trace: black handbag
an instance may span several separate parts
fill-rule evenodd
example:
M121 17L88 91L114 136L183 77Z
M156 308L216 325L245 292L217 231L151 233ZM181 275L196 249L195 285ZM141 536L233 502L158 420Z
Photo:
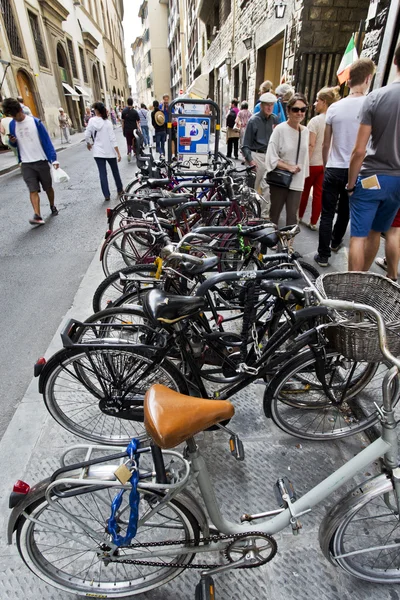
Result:
M294 174L289 171L279 168L275 168L275 169L267 173L266 178L267 183L276 187L289 188ZM300 149L301 137L301 130L299 130L299 134L297 150L296 159L296 166L298 161Z

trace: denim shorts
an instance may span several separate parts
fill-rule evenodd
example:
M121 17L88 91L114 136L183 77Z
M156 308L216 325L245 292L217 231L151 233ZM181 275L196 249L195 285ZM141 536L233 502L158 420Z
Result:
M371 230L378 232L386 232L391 226L397 212L400 207L400 176L378 175L377 176L381 189L363 189L359 178L354 194L350 198L350 211L351 237L367 237Z

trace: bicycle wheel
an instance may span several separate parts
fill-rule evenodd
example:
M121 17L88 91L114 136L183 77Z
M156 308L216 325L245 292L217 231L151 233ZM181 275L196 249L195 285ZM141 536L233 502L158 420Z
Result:
M84 348L63 349L53 357L54 363L43 384L43 395L46 407L54 419L67 430L90 441L107 444L126 444L134 436L144 435L143 418L143 406L144 396L148 388L155 383L160 383L174 390L187 394L188 390L184 379L174 364L164 358L162 364L155 364L148 373L144 372L152 363L151 352L136 348Z
M380 402L382 391L382 380L388 368L384 363L373 364L369 363L356 363L343 357L334 351L327 352L325 362L325 382L338 403L334 403L326 394L321 383L315 373L315 357L312 351L307 351L293 358L283 366L265 390L263 407L266 416L271 418L278 427L287 433L304 439L317 440L336 439L349 436L369 428L378 421L378 412L373 402ZM394 398L398 396L399 383L397 378L393 383L392 392ZM345 400L341 400L345 392Z
M129 219L143 219L145 214L149 213L149 201L144 198L139 196L139 197L126 200L114 208L109 222L109 229L113 231L119 228Z
M357 487L357 492L351 494L340 503L347 503L347 512L342 515L341 522L329 541L331 557L334 563L353 576L374 583L400 583L400 554L399 539L400 525L396 498L391 479L387 476L381 475Z
M186 506L176 499L161 503L163 498L161 494L140 490L139 523L137 534L132 543L177 542L175 555L152 557L151 560L164 563L163 566L131 565L107 559L107 550L110 538L107 532L107 521L111 513L111 503L116 494L116 490L104 489L66 498L51 497L54 503L50 506L44 496L25 509L34 521L24 517L17 530L17 544L20 555L31 571L41 579L59 589L85 597L91 596L99 598L125 598L151 590L164 584L177 576L184 570L184 566L174 566L190 564L195 554L179 553L190 543L195 546L199 541L199 527L196 519ZM129 515L129 493L126 492L117 515L119 533L125 536ZM140 554L143 561L143 549L128 546L118 549L118 559L135 560Z
M132 283L133 289L139 289L145 291L149 291L153 282L156 271L155 265L133 265L112 273L102 281L95 291L93 298L93 309L95 313L99 312L105 309L122 295L123 289L120 283L120 274L137 278L137 283Z
M143 226L130 226L117 231L109 237L103 251L102 260L103 270L106 276L128 266L132 266L136 264L152 264L159 253L159 246L156 242L156 238L153 235L153 244L150 245L138 242L138 236L148 237L153 234L151 226L141 225Z

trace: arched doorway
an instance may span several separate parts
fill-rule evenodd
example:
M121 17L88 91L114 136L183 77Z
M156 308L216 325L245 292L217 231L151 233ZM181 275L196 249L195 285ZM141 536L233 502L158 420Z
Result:
M98 71L96 65L93 65L92 73L93 75L93 92L95 99L95 101L100 101L101 99L101 95L100 80Z
M61 97L61 105L70 117L74 128L79 130L81 129L80 122L78 102L74 101L68 91L62 86L63 94ZM58 43L57 48L57 60L61 81L61 82L72 86L72 78L69 69L69 65L65 51L61 43ZM79 95L77 94L77 100L79 100Z
M32 113L35 117L39 117L39 113L36 105L34 89L32 81L30 77L27 73L20 69L17 73L17 81L19 92L23 99L25 105L29 107Z

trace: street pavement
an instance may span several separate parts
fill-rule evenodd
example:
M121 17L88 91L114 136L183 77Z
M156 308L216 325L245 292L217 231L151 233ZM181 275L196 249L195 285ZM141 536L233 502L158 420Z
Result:
M82 143L59 154L61 165L71 176L71 181L56 192L61 216L47 220L46 226L36 230L30 230L27 220L31 212L26 191L18 172L0 179L2 201L1 214L7 235L0 238L3 273L2 282L4 315L1 363L3 384L2 405L4 435L0 442L0 454L3 467L0 473L0 599L68 600L77 596L58 591L39 580L23 565L15 546L6 546L5 534L8 515L8 496L15 481L20 478L31 484L49 475L58 466L61 453L69 445L82 442L55 424L47 413L37 389L37 380L31 380L33 363L40 354L50 357L61 345L59 330L68 317L83 319L91 312L91 296L103 277L97 251L105 228L104 208L93 160ZM236 415L230 425L242 436L246 454L246 461L238 464L229 454L227 437L220 433L207 433L198 437L208 462L223 512L236 521L243 512L255 512L277 508L272 487L279 476L290 476L299 495L317 483L368 443L362 435L337 442L305 442L281 433L262 413L263 386L254 385L235 397ZM326 510L346 490L340 490L333 498L302 518L303 531L295 538L288 529L277 536L278 554L272 562L258 569L230 572L215 578L217 600L290 600L314 597L325 600L398 600L400 596L396 586L379 586L358 581L344 574L327 563L318 548L318 525ZM194 588L198 580L198 572L189 571L165 586L140 596L148 600L194 599ZM316 248L318 234L305 228L296 240L295 247L311 260ZM344 248L333 258L331 270L345 270L347 258ZM123 181L127 182L133 169L123 160L121 167ZM374 466L360 476L361 480L374 471Z

